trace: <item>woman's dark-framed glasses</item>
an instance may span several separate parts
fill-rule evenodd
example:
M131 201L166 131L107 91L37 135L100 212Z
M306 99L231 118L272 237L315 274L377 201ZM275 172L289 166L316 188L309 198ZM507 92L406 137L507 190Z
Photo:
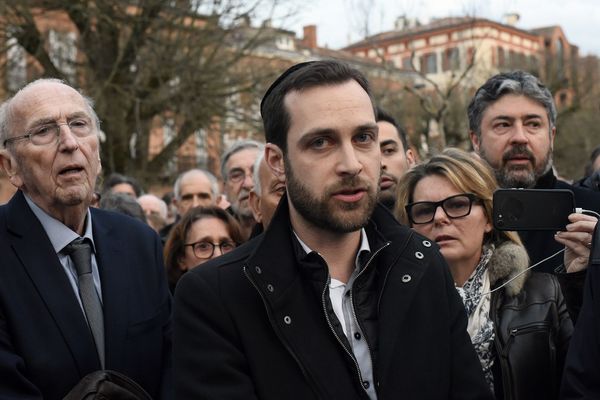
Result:
M426 224L432 222L438 207L441 207L448 217L452 219L464 217L470 214L473 202L479 201L479 198L475 195L471 193L465 193L452 196L437 202L425 201L410 203L405 206L406 213L409 219L412 224Z
M223 255L231 251L236 247L236 243L229 241L224 241L220 243L214 243L206 241L193 242L195 243L184 244L184 246L192 246L193 252L196 257L200 259L208 259L212 257L214 253L215 248L218 247Z

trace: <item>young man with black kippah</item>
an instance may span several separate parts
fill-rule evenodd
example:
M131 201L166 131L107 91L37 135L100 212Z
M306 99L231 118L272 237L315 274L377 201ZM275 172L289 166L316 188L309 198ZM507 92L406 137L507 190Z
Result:
M177 399L487 399L491 397L466 330L466 315L444 260L434 244L399 224L383 206L377 205L381 167L378 131L369 85L362 74L338 61L320 61L295 65L276 80L263 99L261 107L267 142L264 156L271 170L286 186L286 192L266 232L233 251L184 275L175 294L174 325L174 362Z

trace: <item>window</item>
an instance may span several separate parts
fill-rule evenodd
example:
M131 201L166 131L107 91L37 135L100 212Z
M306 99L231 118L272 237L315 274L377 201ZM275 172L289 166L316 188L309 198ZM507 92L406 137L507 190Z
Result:
M444 53L443 65L442 67L443 71L454 70L458 70L460 67L459 51L458 48L449 48Z
M430 54L426 54L421 57L421 72L425 74L433 74L437 73L437 55L434 53L428 53Z
M402 68L408 70L412 70L413 68L411 64L411 57L403 57L402 60Z
M497 50L498 60L498 64L496 65L501 68L506 66L506 58L505 51L502 47L498 47Z

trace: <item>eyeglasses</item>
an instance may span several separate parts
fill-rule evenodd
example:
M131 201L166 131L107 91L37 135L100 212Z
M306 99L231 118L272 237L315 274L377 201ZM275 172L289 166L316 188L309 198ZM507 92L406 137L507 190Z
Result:
M89 136L93 131L91 121L83 118L79 118L70 121L67 123L57 123L40 125L29 130L27 134L6 139L3 143L3 147L6 147L8 143L26 139L30 140L32 144L39 146L47 145L58 142L60 134L60 127L63 125L67 125L74 136L81 138Z
M436 202L425 201L406 204L405 209L409 219L412 224L426 224L432 222L438 207L441 207L448 217L452 219L464 217L470 214L473 202L481 200L477 196L471 193L465 193L452 196L440 201Z
M237 183L241 182L248 176L252 177L253 174L250 170L247 174L247 172L240 168L235 168L237 169L232 169L227 175L227 180L233 182L233 183Z
M206 241L200 241L194 243L184 244L184 246L192 246L193 251L195 256L199 259L208 259L212 257L215 249L217 246L220 250L221 254L225 254L231 251L236 247L235 243L230 241L226 241L219 243L214 243Z

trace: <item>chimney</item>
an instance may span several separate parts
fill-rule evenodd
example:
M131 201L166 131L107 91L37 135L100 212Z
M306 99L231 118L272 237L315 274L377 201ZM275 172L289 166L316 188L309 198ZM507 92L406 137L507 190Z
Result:
M520 15L517 13L508 13L503 15L504 24L510 26L515 27L520 19Z
M308 25L303 27L303 36L302 43L306 46L312 49L318 48L317 47L317 29L316 25Z

